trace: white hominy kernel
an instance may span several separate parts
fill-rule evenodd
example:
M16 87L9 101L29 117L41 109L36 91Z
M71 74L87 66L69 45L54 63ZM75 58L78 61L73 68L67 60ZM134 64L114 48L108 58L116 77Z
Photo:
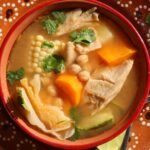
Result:
M81 71L81 73L80 71L78 75L80 80L83 81L87 81L90 77L90 73L87 71Z
M34 58L33 61L33 62L38 63L39 59L38 61L38 58Z
M88 55L81 55L79 56L78 56L76 60L77 60L77 61L80 65L84 64L88 62Z
M38 67L38 64L37 63L33 63L32 65L34 68Z
M34 41L32 41L32 45L35 46L36 42Z
M72 64L70 68L70 70L71 72L76 74L80 72L81 71L81 67L77 64Z
M40 57L39 56L39 53L37 52L36 52L32 55L36 58Z
M36 44L37 48L39 46L40 47L42 43L39 41L37 41Z
M56 44L54 45L58 45L57 46L61 44L62 43L58 40L57 39L54 43Z
M37 73L41 73L42 71L42 69L38 67L39 68L35 68L35 70Z
M56 96L57 94L55 87L52 85L48 86L48 89L47 89L51 96Z
M46 56L48 54L46 52L42 51L40 52L40 56Z
M44 39L43 36L39 35L37 35L36 38L37 41L41 41L41 43Z
M34 50L38 52L41 50L40 47L35 47L35 49Z
M54 47L55 50L58 50L59 48L56 44Z
M40 55L39 60L42 60L46 57L41 56Z

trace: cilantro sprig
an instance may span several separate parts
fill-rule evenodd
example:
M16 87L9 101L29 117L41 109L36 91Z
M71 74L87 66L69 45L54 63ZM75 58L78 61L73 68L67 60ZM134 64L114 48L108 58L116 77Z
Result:
M83 29L80 31L79 32L75 31L70 34L70 38L71 40L72 41L77 44L79 43L80 44L88 45L96 40L95 32L91 29L86 28L84 29Z

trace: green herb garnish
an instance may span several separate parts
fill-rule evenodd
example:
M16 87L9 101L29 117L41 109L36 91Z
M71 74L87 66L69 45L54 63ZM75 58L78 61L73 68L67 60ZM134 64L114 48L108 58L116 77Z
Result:
M41 24L42 24L43 29L44 29L49 33L47 34L51 34L55 33L59 25L60 24L61 24L65 21L66 17L65 13L63 12L57 11L53 11L49 16L42 20Z
M58 21L57 22L62 24L62 22L63 24L66 18L66 16L64 12L58 11L53 11L51 14L54 19Z
M42 67L45 72L49 72L53 71L57 73L61 72L64 68L65 64L64 66L64 58L62 56L56 55L51 55L45 58L44 59L42 63Z
M83 29L79 32L75 31L70 34L70 38L72 42L73 41L75 43L80 43L86 45L88 45L96 40L96 37L94 31L91 29Z
M54 46L54 44L53 43L48 41L44 41L41 46L41 48L53 48Z
M149 13L146 18L146 22L149 26L150 24L150 13Z
M47 34L52 34L56 32L58 25L58 23L54 20L50 19L50 17L45 18L41 23L43 28L44 29L49 33Z
M75 131L71 138L69 139L73 141L79 139L80 135L80 129L77 128L76 124L79 122L80 118L77 108L73 107L70 109L70 116L71 118L74 122L74 127Z
M72 120L76 123L79 123L77 122L81 119L80 118L77 108L73 107L70 109L70 116Z
M22 68L17 69L19 70L13 71L8 71L7 74L7 79L11 85L12 84L16 81L19 80L20 80L24 77L25 73L24 69Z

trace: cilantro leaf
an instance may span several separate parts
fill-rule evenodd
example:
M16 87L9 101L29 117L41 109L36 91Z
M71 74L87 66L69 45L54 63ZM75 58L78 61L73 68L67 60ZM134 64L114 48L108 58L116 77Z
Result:
M24 77L25 73L24 69L22 68L17 69L19 70L13 71L8 71L7 74L7 79L11 85L12 84L16 81L19 80L20 80Z
M49 33L47 34L52 34L56 32L58 25L58 23L54 20L53 20L48 17L44 19L44 21L43 19L41 23L44 30L45 30Z
M65 13L60 11L53 11L49 16L42 20L41 24L42 24L43 29L47 31L49 33L47 34L52 34L56 32L59 25L60 24L61 24L65 21L66 17Z
M73 107L70 109L70 116L72 120L76 123L78 123L78 122L80 118L79 114L77 110L77 108Z
M73 41L75 43L80 43L86 45L88 45L96 40L96 37L94 31L91 29L83 29L79 32L77 32L75 31L70 34L70 38L72 42Z
M44 59L42 63L42 67L45 72L49 72L53 71L57 73L62 71L64 68L64 58L62 56L56 55L51 55L45 58Z
M53 48L54 46L54 44L53 43L48 41L44 41L41 46L41 48Z
M64 22L66 18L66 16L64 12L58 11L54 11L50 14L52 15L54 19L58 21L58 23L62 23L60 24L64 23Z

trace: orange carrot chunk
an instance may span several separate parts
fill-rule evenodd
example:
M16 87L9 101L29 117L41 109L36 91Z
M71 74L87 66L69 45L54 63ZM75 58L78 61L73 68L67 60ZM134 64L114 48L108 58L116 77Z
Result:
M67 97L67 99L69 99L74 106L77 106L80 102L82 90L83 87L82 84L77 77L77 76L69 74L61 74L61 75L57 77L55 82L57 87L63 92L64 92Z
M121 46L113 45L111 46L105 46L99 50L97 52L100 57L103 61L109 65L117 65L123 62L124 60L128 59L133 56L136 52L134 49L128 48L124 46Z

